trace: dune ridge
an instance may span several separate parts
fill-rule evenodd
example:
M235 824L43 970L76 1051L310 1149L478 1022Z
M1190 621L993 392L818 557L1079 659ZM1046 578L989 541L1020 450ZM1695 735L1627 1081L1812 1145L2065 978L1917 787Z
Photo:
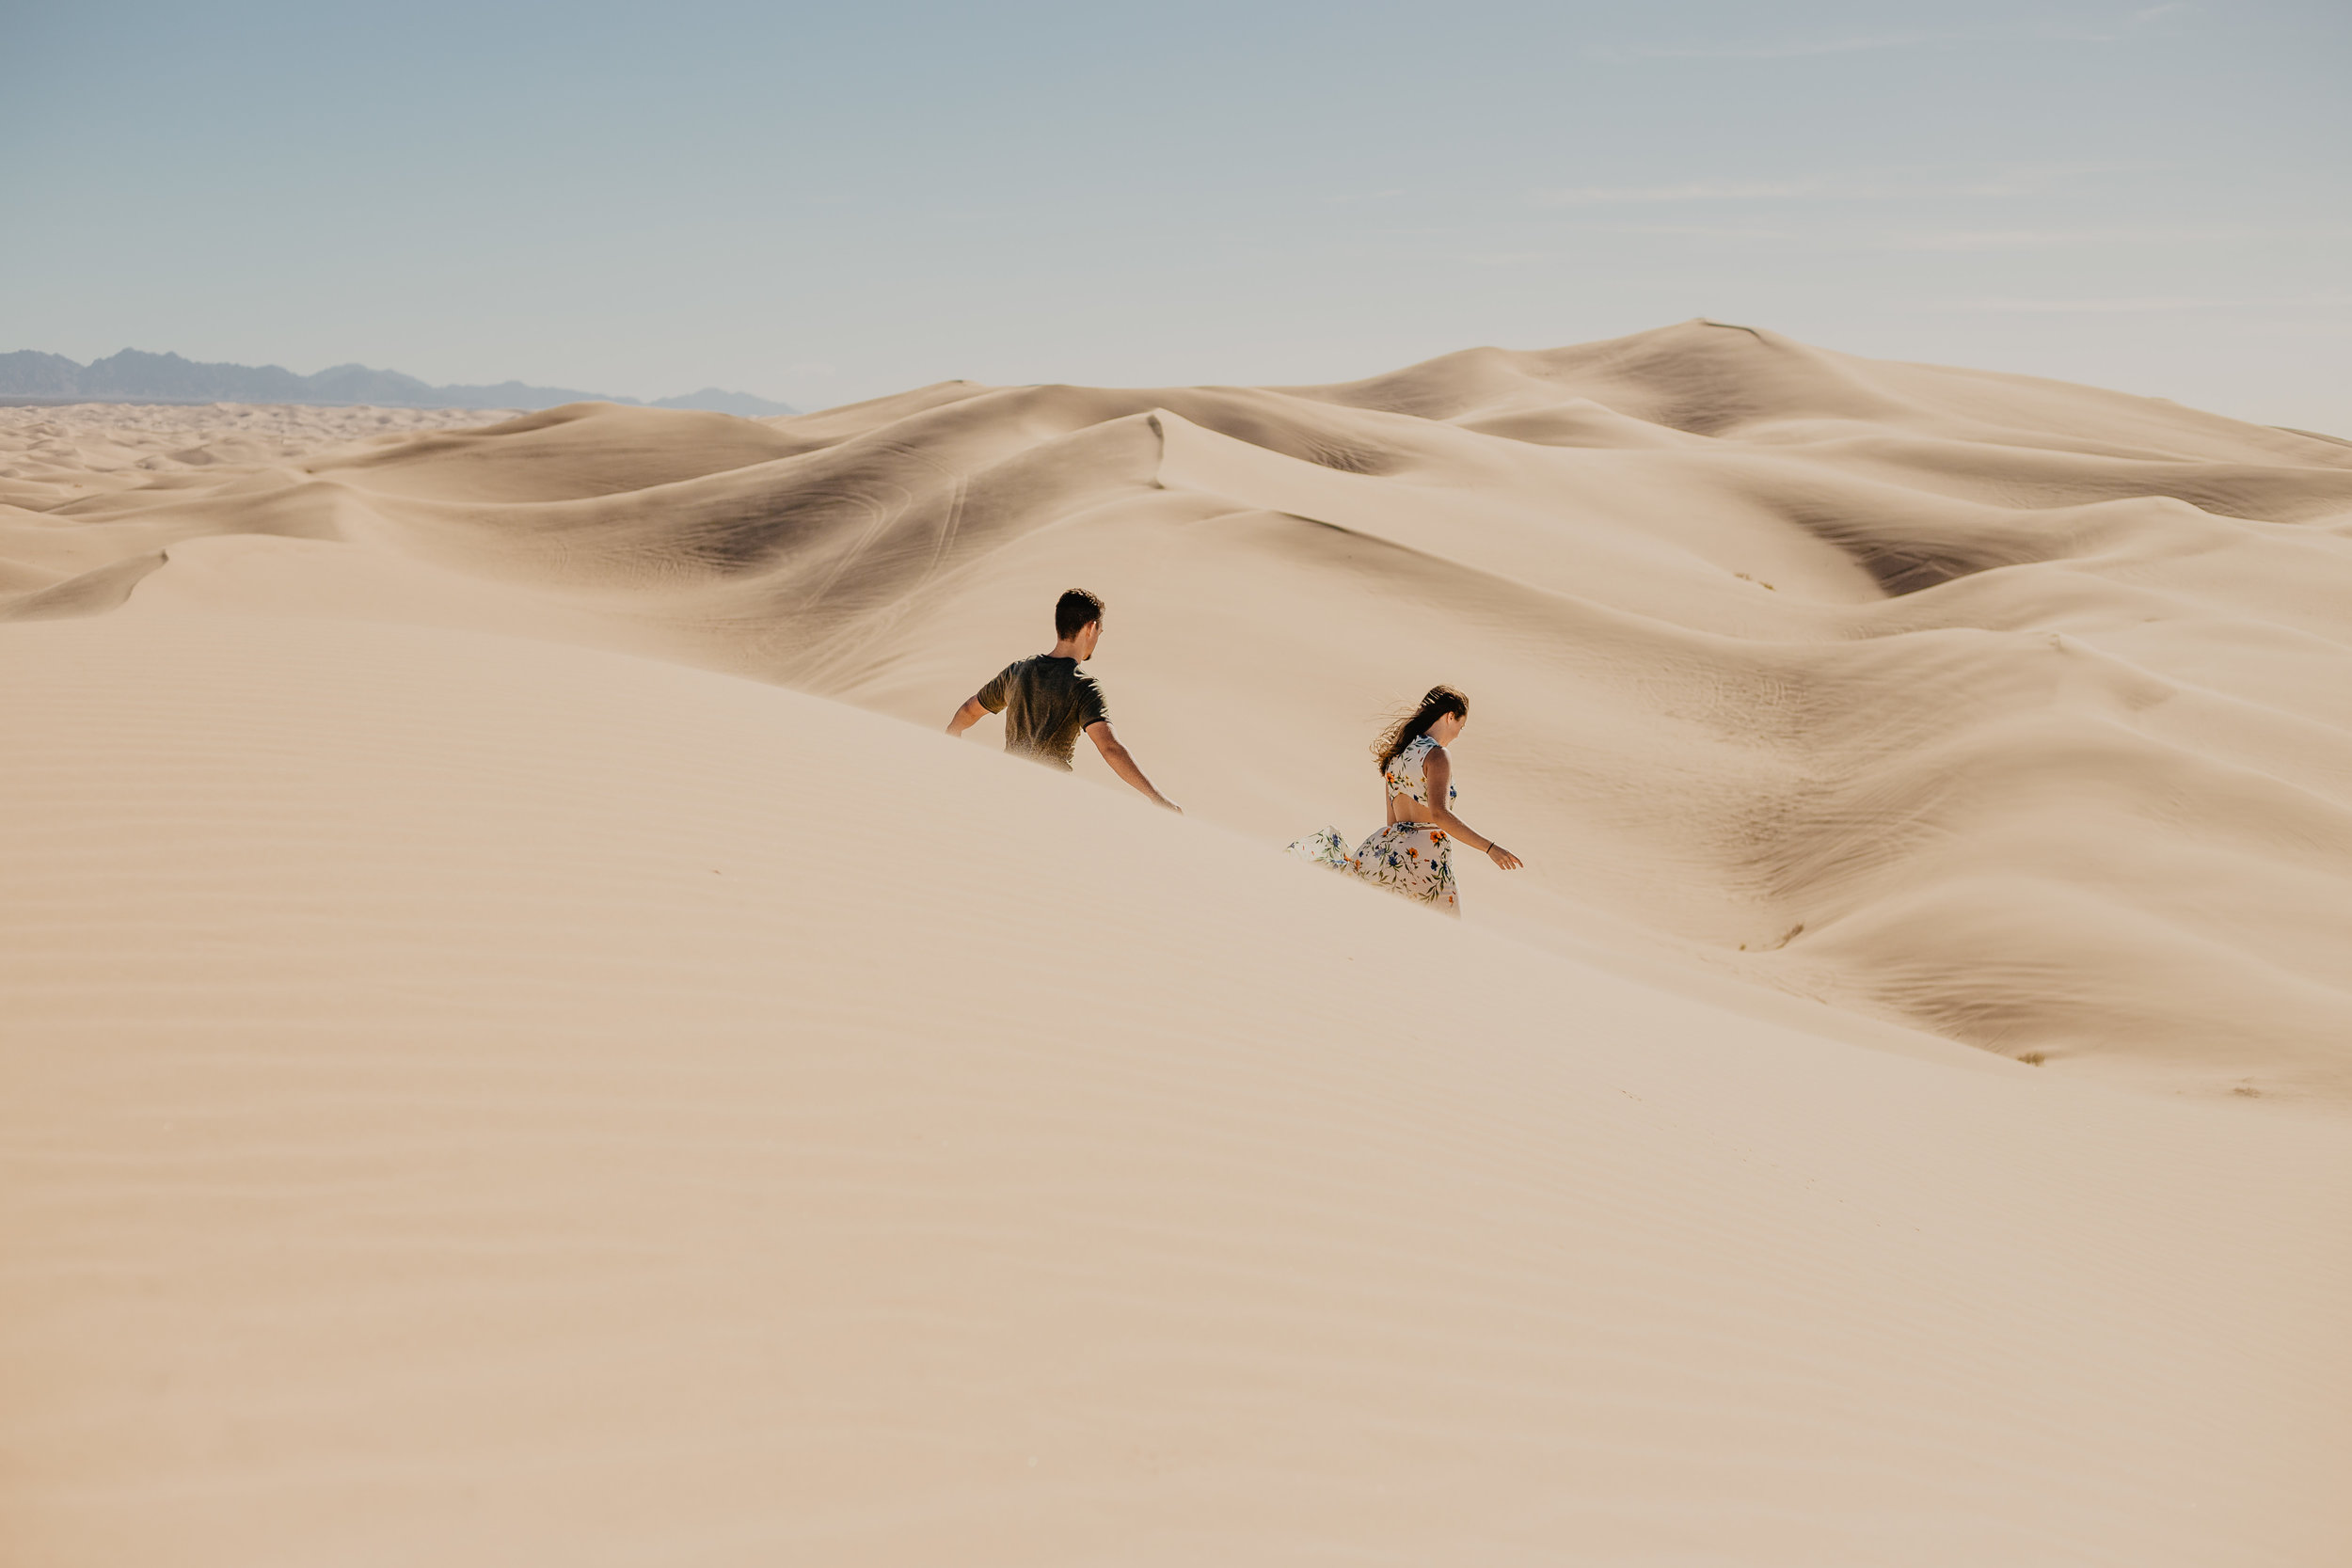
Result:
M2140 398L2023 377L1864 360L1703 321L1558 352L1470 351L1353 385L1277 388L933 388L810 416L760 421L590 405L251 461L201 461L79 494L13 465L0 551L19 615L98 612L135 594L257 610L326 601L355 612L548 635L753 675L930 724L1026 641L1041 596L1085 580L1115 603L1104 665L1126 733L1196 814L1274 844L1362 803L1361 741L1384 706L1440 677L1474 692L1476 815L1532 862L1525 878L1477 884L1472 913L1538 939L1781 992L2074 1071L2193 1093L2344 1101L2352 1084L2352 448Z

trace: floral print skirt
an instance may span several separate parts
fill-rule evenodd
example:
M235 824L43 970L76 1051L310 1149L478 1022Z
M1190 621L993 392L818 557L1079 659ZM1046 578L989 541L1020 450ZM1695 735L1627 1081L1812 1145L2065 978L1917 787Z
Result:
M1288 847L1290 854L1338 870L1345 870L1402 895L1459 915L1458 895L1450 858L1450 835L1426 824L1406 822L1387 825L1351 853L1336 828L1327 828Z

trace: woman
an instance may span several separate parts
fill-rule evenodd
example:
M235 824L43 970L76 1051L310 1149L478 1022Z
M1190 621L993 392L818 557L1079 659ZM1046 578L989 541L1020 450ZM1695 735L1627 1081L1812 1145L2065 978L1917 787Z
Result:
M1350 855L1336 827L1290 846L1291 853L1339 869L1345 869L1410 898L1459 915L1458 895L1449 853L1455 838L1486 854L1501 870L1520 869L1521 860L1470 828L1451 809L1457 793L1451 780L1451 760L1445 749L1457 738L1468 721L1468 701L1461 692L1442 685L1431 689L1414 712L1391 726L1372 747L1383 774L1388 800L1387 824Z

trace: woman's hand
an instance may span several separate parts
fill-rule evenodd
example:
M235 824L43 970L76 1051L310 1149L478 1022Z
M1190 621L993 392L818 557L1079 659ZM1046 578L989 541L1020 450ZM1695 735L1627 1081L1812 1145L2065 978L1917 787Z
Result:
M1524 864L1521 860L1496 843L1490 841L1486 851L1492 862L1501 869L1508 871L1521 868Z

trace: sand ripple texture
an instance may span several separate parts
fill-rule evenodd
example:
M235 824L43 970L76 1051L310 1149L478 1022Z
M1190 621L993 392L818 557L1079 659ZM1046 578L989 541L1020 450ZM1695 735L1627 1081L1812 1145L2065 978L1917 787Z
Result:
M2016 376L1855 359L1747 328L1698 323L1552 353L1475 350L1343 387L1124 390L950 385L778 421L580 404L469 430L357 433L342 411L269 410L310 432L250 433L256 411L172 411L168 440L84 412L11 418L0 483L0 614L100 614L126 602L412 620L597 644L749 674L933 726L993 669L1037 644L1043 599L1075 581L1115 607L1100 671L1123 735L1193 813L1270 844L1377 809L1361 749L1386 706L1444 678L1477 700L1461 763L1480 821L1530 862L1515 880L1468 867L1470 917L1681 985L1720 985L2177 1093L2352 1101L2352 445L2110 392Z

